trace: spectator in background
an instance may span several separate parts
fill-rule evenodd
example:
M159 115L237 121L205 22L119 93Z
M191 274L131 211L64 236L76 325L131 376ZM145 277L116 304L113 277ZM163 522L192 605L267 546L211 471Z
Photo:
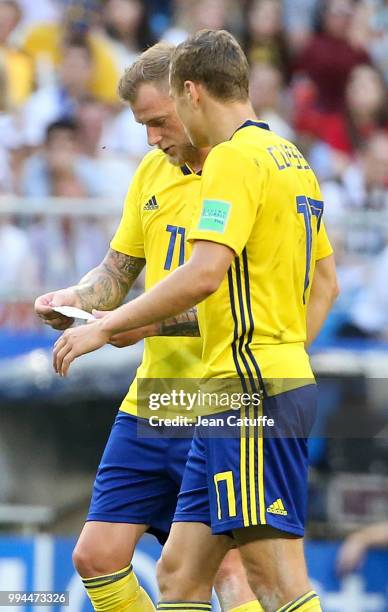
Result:
M179 44L195 31L207 28L212 29L219 29L228 28L228 19L229 17L227 0L175 0L175 11L173 25L164 32L163 39L175 45Z
M262 63L256 63L251 67L250 86L250 97L255 111L258 117L268 123L271 129L283 137L290 140L294 140L295 134L292 128L286 119L287 101L290 102L284 94L284 80L281 71L273 65Z
M138 163L148 149L144 129L134 121L132 112L127 107L108 105L90 95L90 84L93 72L93 56L87 41L74 40L69 42L58 70L57 83L42 88L34 93L24 106L22 115L23 125L23 136L25 144L30 147L36 147L43 143L48 125L53 122L64 117L71 119L75 118L79 107L85 101L94 99L104 105L104 128L101 138L101 143L111 155L119 154L128 156L130 168L134 163Z
M31 245L27 232L13 223L3 215L0 219L0 251L3 255L0 259L0 270L1 286L0 291L3 296L13 296L17 295L27 287L38 287L37 279L38 275L37 262L31 252Z
M11 42L11 36L20 21L22 13L17 0L0 0L0 53L4 58L7 73L10 103L14 106L20 105L28 96L32 91L34 83L34 68L33 63L30 57Z
M41 22L51 22L60 20L61 16L61 0L18 0L20 6L23 14L21 24L22 28L31 26Z
M171 22L163 34L162 39L172 44L177 45L184 41L187 37L189 33L193 19L194 0L173 0L173 17Z
M104 145L101 144L101 140L104 126L108 113L108 108L99 101L92 98L84 100L77 109L76 118L78 125L79 143L80 151L86 156L94 159L98 158Z
M88 92L104 102L116 104L118 100L116 91L120 70L111 48L106 39L98 30L96 26L100 15L98 0L65 0L66 6L62 22L38 24L28 31L24 40L24 50L32 56L37 66L37 71L41 81L38 85L47 85L47 81L52 80L55 67L63 62L64 54L68 49L67 45L68 41L77 39L90 48L93 68Z
M100 175L103 179L101 195L108 197L116 203L118 208L119 213L122 207L122 202L126 194L130 180L136 169L137 165L136 161L115 151L106 148L104 143L105 139L104 128L109 111L100 101L93 99L89 99L81 103L78 108L76 115L79 128L79 145L81 153L94 161Z
M282 20L282 5L280 0L254 0L254 1L247 13L246 30L244 45L246 54L251 64L256 62L271 64L280 70L285 78L288 79L290 66L289 57L289 53Z
M6 134L9 123L9 117L8 113L9 107L8 93L6 68L2 57L0 55L0 195L4 193L10 193L12 190L13 182L11 172L11 168L9 150L9 140Z
M194 21L191 25L191 31L190 33L198 30L207 28L212 29L221 29L230 26L228 19L228 9L234 7L229 7L227 0L200 0L194 3L194 11L193 13Z
M63 58L58 68L57 82L37 90L26 103L23 110L24 136L25 144L31 147L39 146L44 141L47 125L63 117L73 118L79 103L89 96L90 86L94 69L92 52L87 42L76 40L74 42L70 42L65 46Z
M388 264L388 249L378 256L387 241L387 232L379 218L368 221L363 217L357 221L357 214L364 211L388 212L388 134L380 133L371 137L359 152L355 160L337 181L325 181L320 184L325 202L325 214L331 238L339 264L339 274L342 290L342 302L349 315L349 321L341 327L339 334L348 336L386 333L388 338L388 301L387 284L384 280ZM385 320L385 327L380 327L382 320ZM369 263L372 257L374 257L372 267Z
M31 246L26 231L16 226L8 216L0 215L0 252L2 256L0 260L0 274L1 284L0 291L3 296L12 297L20 291L21 286L37 287L37 265L31 254ZM0 55L0 195L12 193L14 186L14 182L12 174L12 151L17 145L17 133L13 121L8 93L8 76L4 60ZM4 313L0 304L0 318Z
M356 11L356 29L355 33L363 44L367 45L371 57L375 65L380 71L383 76L386 83L388 86L388 0L364 0L358 3Z
M289 47L292 54L299 53L303 47L305 47L310 40L313 30L315 17L319 0L283 0L284 24Z
M101 138L101 145L106 153L114 155L126 156L131 168L134 164L138 164L146 153L149 152L150 148L147 142L146 132L143 127L134 120L133 112L127 107L117 109L117 112L110 112L106 114L103 132Z
M363 218L361 223L355 224L345 233L335 229L331 234L339 246L338 252L345 246L353 256L343 260L342 273L349 285L348 291L352 298L348 303L346 320L337 332L339 337L371 338L388 342L388 287L386 280L388 265L388 233L385 225L379 217L368 221ZM326 204L326 217L335 228L336 214L349 215L360 210L376 211L382 213L388 211L388 134L381 133L372 136L361 152L358 160L348 168L339 182L323 184L322 188ZM356 274L358 266L362 274ZM363 262L363 271L358 265Z
M326 129L321 131L321 137L335 149L351 155L366 142L368 138L381 129L388 129L387 91L383 80L377 70L369 65L361 65L354 68L350 74L345 93L345 108L343 112L332 116L326 124Z
M0 220L0 252L2 256L0 260L0 273L1 285L0 290L3 296L14 296L20 289L21 285L37 286L37 269L31 254L31 247L26 232L17 226L6 216L1 215ZM0 195L12 193L13 187L11 152L16 145L16 132L10 112L10 105L8 95L8 75L3 58L0 55ZM0 306L0 317L2 312Z
M326 143L334 152L343 156L343 164L339 165L339 169L344 171L357 150L375 133L381 130L388 130L387 91L383 80L378 71L370 65L363 64L355 67L351 72L345 90L345 104L342 110L335 112L324 112L318 109L306 109L300 106L295 120L295 124L299 132ZM335 168L332 173L336 173Z
M376 65L381 71L384 76L385 81L388 86L388 0L379 0L374 4L375 10L371 18L372 37L370 43L370 53Z
M156 40L161 40L163 33L168 28L171 21L172 8L173 0L143 0L142 4L147 15L147 22L152 33Z
M104 184L108 178L101 175L98 162L80 153L78 125L74 122L66 119L51 124L47 130L46 142L42 152L35 154L26 160L22 180L22 195L29 197L61 197L69 199L76 198L100 197L104 192ZM52 218L50 224L38 217L29 229L29 236L32 247L32 252L38 263L40 279L47 278L50 274L60 284L71 279L73 274L84 274L86 270L95 265L106 249L106 232L99 221L92 216L95 209L95 202L91 201L90 216ZM50 251L50 259L46 258Z
M8 194L14 192L15 185L14 168L16 160L16 151L20 145L20 141L14 115L13 115L8 93L8 73L5 65L4 58L0 53L0 195L6 193Z
M102 194L104 177L100 174L98 166L95 161L79 153L78 138L78 125L70 119L65 119L50 124L47 130L46 139L43 151L28 158L25 162L21 190L23 196L34 197L96 197Z
M359 151L354 162L350 164L339 180L326 182L321 185L326 200L325 214L329 217L334 217L338 214L360 210L388 211L388 133L382 132L373 135L363 146Z
M103 7L103 19L104 27L116 58L116 63L119 68L120 74L124 71L126 67L134 62L138 53L157 42L153 39L148 23L144 5L140 0L107 0Z
M323 12L318 33L314 35L297 59L296 66L299 71L307 75L315 85L316 90L315 107L325 113L331 113L343 110L345 99L345 87L352 69L359 64L369 63L369 56L365 49L357 47L349 40L354 12L354 3L350 0L328 0L322 4Z
M378 340L388 342L388 285L386 281L388 265L388 247L386 247L368 268L364 280L356 297L350 305L348 313L348 321L342 325L338 332L339 337L348 337L369 338Z

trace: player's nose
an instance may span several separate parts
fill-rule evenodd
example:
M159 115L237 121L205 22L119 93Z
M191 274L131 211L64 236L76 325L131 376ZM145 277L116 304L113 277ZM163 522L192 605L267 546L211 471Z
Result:
M159 130L156 128L148 127L147 130L147 139L149 146L154 146L158 145L161 141L162 137Z

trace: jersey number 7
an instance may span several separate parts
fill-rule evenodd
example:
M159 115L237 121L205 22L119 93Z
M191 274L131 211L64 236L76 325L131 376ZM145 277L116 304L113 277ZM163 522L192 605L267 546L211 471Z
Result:
M303 215L305 224L306 236L306 266L303 296L303 303L306 304L306 292L309 286L310 280L311 252L312 250L312 229L311 220L312 216L317 217L317 231L319 231L324 205L323 201L317 200L302 195L296 197L297 212Z

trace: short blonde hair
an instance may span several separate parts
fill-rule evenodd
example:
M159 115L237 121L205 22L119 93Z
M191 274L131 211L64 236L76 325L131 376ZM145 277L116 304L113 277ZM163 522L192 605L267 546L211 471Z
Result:
M135 62L125 70L124 74L121 78L118 87L118 92L121 99L130 103L134 103L136 99L140 85L144 83L156 83L168 89L168 83L170 64L172 56L175 50L175 46L165 42L159 42L143 52Z

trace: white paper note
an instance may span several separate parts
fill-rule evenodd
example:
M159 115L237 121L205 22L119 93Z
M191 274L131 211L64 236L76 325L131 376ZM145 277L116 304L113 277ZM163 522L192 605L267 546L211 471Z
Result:
M57 307L52 307L52 311L53 310L67 317L77 319L88 321L96 320L94 316L88 312L78 308L69 306L59 306Z

